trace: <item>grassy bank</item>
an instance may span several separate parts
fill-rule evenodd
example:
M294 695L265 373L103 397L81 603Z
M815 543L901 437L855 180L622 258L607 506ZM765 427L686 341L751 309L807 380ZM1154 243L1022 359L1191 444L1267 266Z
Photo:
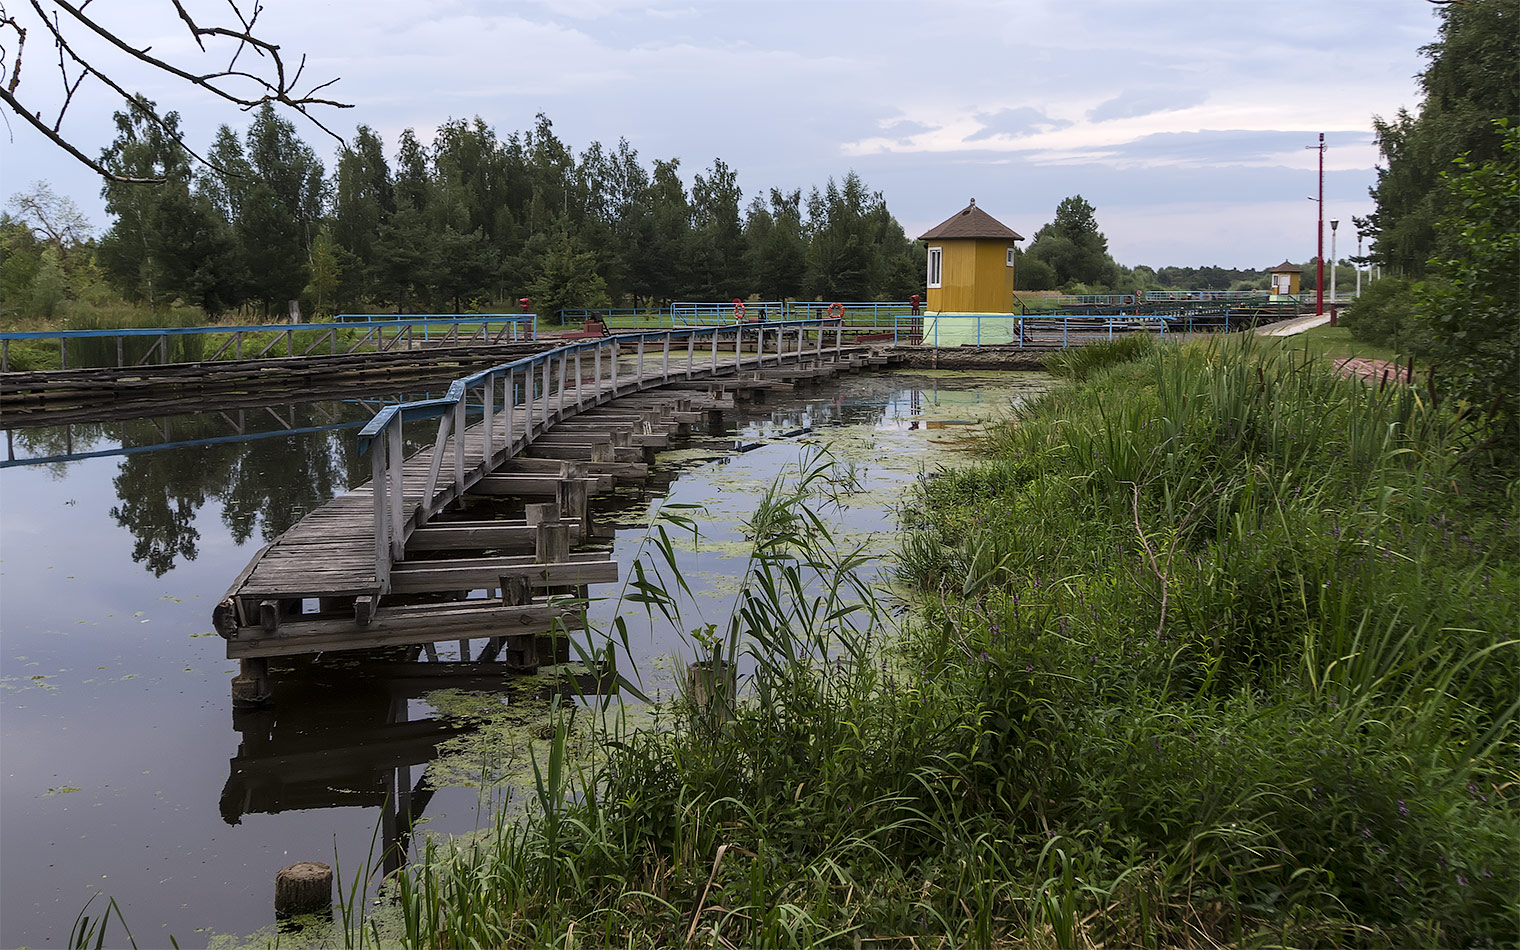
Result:
M614 730L600 752L572 768L567 725L534 761L538 810L472 844L436 845L393 883L401 914L387 925L349 923L350 939L432 945L625 945L1146 946L1273 945L1438 946L1514 944L1516 932L1516 712L1520 586L1513 461L1465 456L1478 435L1399 386L1379 391L1332 376L1320 361L1262 348L1161 348L1129 341L1116 348L1076 351L1061 370L1084 381L1054 392L993 436L983 465L924 482L903 556L903 573L924 596L920 618L883 645L882 612L853 584L855 557L832 550L817 488L842 489L835 469L814 467L755 516L756 553L732 624L703 637L753 660L736 714L720 726L678 704L660 712L658 729ZM679 579L648 573L634 586L651 610L677 611Z
M705 649L745 659L739 702L729 717L677 702L657 706L653 729L614 720L600 733L567 707L531 755L531 813L469 841L436 841L386 886L396 903L366 920L362 901L346 901L333 942L433 946L1424 946L1515 945L1517 929L1517 698L1520 694L1520 497L1512 458L1475 455L1482 434L1403 387L1372 388L1334 376L1320 359L1241 341L1176 348L1131 340L1074 351L1056 368L1073 379L993 434L977 467L928 479L910 500L900 571L920 601L911 621L895 627L881 592L860 589L860 556L829 538L829 500L850 490L849 471L819 459L772 492L749 525L756 545L730 622L696 633ZM682 589L669 552L680 538L660 531L625 603L680 619Z

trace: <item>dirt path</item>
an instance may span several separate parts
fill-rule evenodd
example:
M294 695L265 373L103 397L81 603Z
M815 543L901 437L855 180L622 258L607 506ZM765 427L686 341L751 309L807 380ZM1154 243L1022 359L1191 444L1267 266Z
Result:
M1336 369L1344 375L1359 377L1370 383L1381 382L1385 375L1389 381L1406 382L1407 368L1394 361L1351 357L1335 361Z

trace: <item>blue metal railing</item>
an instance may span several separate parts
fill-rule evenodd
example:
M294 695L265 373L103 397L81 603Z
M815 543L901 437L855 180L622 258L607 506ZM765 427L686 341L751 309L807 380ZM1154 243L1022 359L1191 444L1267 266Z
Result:
M379 350L452 342L464 343L477 337L486 342L527 342L537 339L537 317L533 314L505 314L501 315L406 315L395 319L366 317L362 322L353 315L340 315L339 322L188 327L134 328L63 331L0 331L0 371L10 371L10 344L14 341L57 341L61 368L69 369L68 350L70 341L93 340L115 340L114 367L163 365L175 362L214 361L226 353L234 359L267 357L283 340L285 356L313 355L325 343L331 355L339 353L339 331L343 331L347 354L369 345ZM203 338L227 337L209 356L199 353L190 360L171 360L169 342ZM152 342L145 353L127 353L127 340L148 339ZM259 341L265 344L251 357L245 357L245 349L254 349ZM298 353L297 336L301 337L301 347ZM471 330L467 338L460 330Z
M621 334L573 343L492 367L455 380L444 396L384 407L358 432L359 452L371 454L376 575L383 587L388 584L390 563L402 556L408 533L435 515L514 451L515 442L528 443L555 421L586 406L598 405L635 388L659 385L710 367L714 375L793 356L825 353L825 337L833 330L832 351L837 354L842 344L840 320L779 320L762 324L671 328ZM420 503L405 491L402 426L408 421L439 419ZM483 407L482 423L467 429L466 418L471 405ZM619 373L625 349L633 351L632 379ZM719 354L720 336L734 340L734 355ZM749 339L755 340L755 358L747 361L743 350ZM775 336L775 353L766 353L767 338ZM705 339L702 360L698 363L696 342ZM466 456L477 452L480 462L467 466ZM646 372L646 358L655 365L653 374ZM808 335L816 334L815 345L806 345ZM651 342L661 345L653 354L648 353ZM453 474L443 479L446 461ZM684 342L684 354L672 344ZM789 337L797 344L788 350Z
M1231 328L1230 307L1180 309L1172 312L1122 315L1101 312L1071 313L1053 316L983 314L947 314L896 317L893 328L893 344L936 346L1002 345L1047 347L1058 344L1062 348L1089 342L1095 338L1112 340L1115 335L1136 332L1153 332L1163 337L1170 332L1190 332L1200 326L1219 327L1228 333Z
M731 300L727 302L676 301L672 303L669 309L672 325L711 326L758 320L775 321L788 318L788 305L786 301L746 301L736 304Z

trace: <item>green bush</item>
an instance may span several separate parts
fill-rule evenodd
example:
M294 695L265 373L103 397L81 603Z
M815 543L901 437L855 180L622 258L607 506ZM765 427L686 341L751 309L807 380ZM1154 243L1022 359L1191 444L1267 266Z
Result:
M1111 366L1137 360L1152 353L1158 345L1155 337L1144 333L1136 333L1113 340L1069 348L1053 354L1045 360L1045 369L1055 376L1080 381L1086 380L1099 371Z
M1398 350L1407 342L1417 302L1417 285L1404 279L1388 277L1367 285L1362 294L1339 318L1356 340L1388 347Z

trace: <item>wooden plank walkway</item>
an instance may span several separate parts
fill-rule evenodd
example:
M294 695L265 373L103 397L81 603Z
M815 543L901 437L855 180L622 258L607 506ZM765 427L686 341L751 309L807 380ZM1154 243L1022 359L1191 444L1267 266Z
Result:
M393 558L390 565L378 560L375 482L371 480L311 512L251 559L213 615L219 633L228 640L228 658L246 658L376 646L498 636L505 628L520 636L548 633L556 624L573 629L571 612L533 602L534 588L575 588L616 579L615 563L562 553L549 563L538 557L480 557L462 560ZM641 375L637 370L645 357L622 354L614 388L606 376L561 377L561 387L527 405L495 410L490 440L484 438L483 421L447 435L406 457L400 468L401 522L408 540L429 520L429 480L436 479L430 506L437 512L472 490L547 500L559 498L562 484L579 481L589 493L617 476L636 477L645 470L635 459L668 441L670 431L702 417L702 411L732 407L732 399L703 395L698 387L775 386L777 381L758 377L792 374L803 379L881 360L858 346L727 357L710 365L672 360L668 347ZM391 595L493 589L514 578L527 588L522 602L470 601L491 611L461 606L379 605ZM440 536L425 531L416 551L439 552ZM543 453L565 461L524 457L541 438ZM630 432L625 446L610 445L614 432ZM302 601L318 600L318 613L302 613ZM587 462L571 461L600 451L607 459ZM463 437L462 465L456 458L456 440ZM667 386L662 400L649 392Z

